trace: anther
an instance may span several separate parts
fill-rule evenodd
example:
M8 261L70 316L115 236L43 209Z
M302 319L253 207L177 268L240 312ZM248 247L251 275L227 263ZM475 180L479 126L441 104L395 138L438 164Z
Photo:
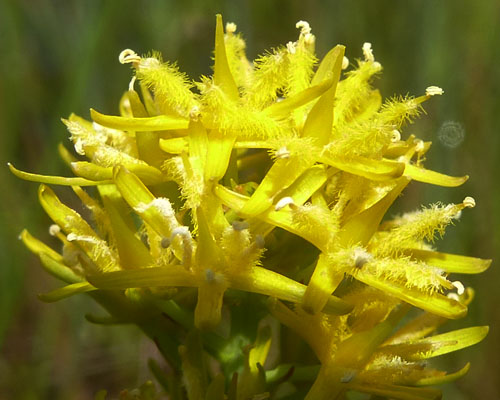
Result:
M290 156L290 151L286 148L288 147L284 146L282 147L276 151L275 156L278 159L288 159Z
M415 150L417 153L421 153L424 150L425 146L424 142L423 141L419 139L415 139L414 144L415 142Z
M161 240L161 247L164 248L168 248L170 246L171 242L169 238L165 237L164 236Z
M241 231L245 230L249 228L249 225L247 221L237 221L237 220L232 222L232 226L235 231Z
M236 24L232 22L228 22L227 24L226 22L226 33L233 33L237 30L237 26Z
M260 249L264 248L265 244L265 240L263 236L261 234L257 234L255 237L255 242L256 246Z
M301 20L296 23L296 28L299 29L300 29L302 35L306 35L311 33L311 31L310 24L306 21Z
M205 271L205 277L206 281L210 283L214 282L216 278L216 274L215 273L212 269L208 268Z
M458 302L460 301L460 300L459 296L455 293L452 292L447 294L447 298L454 300Z
M401 133L396 129L394 129L391 134L391 141L393 142L397 142L401 140Z
M344 70L348 68L349 64L349 59L345 56L344 55L342 62L342 64L341 69Z
M375 61L373 53L372 44L368 42L365 42L362 47L363 54L366 61L374 62Z
M170 241L172 243L176 236L180 236L182 238L183 248L183 264L186 269L190 269L193 250L192 243L192 239L191 234L186 226L181 226L174 229L171 234Z
M356 268L358 269L363 267L367 262L370 262L373 258L373 256L365 250L364 249L357 247L354 251L353 255L355 267Z
M474 208L476 204L475 199L469 196L467 196L463 201L463 205L468 208Z
M190 111L190 118L194 121L198 121L200 114L200 110L198 106L193 106Z
M122 64L131 63L135 64L140 62L141 61L141 57L134 51L130 49L125 49L120 53L119 58L119 62Z
M296 44L293 42L289 41L286 45L287 49L290 54L295 54L296 52Z
M459 281L453 281L452 284L457 290L457 294L460 295L464 294L465 290L465 288L463 284Z
M444 90L441 88L437 86L431 86L427 87L425 92L426 96L431 96L440 95L444 94Z
M51 224L49 228L49 234L52 236L56 236L61 232L61 228L56 224Z
M295 204L293 198L289 197L284 197L277 202L275 206L275 211L278 211L282 209L288 205L289 206L295 206Z

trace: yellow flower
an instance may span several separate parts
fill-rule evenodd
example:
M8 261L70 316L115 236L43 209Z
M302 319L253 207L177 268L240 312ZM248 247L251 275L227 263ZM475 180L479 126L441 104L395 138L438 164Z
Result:
M423 168L424 155L431 145L411 135L402 140L402 129L422 112L422 103L444 91L431 85L421 97L396 97L383 103L379 91L371 87L372 78L383 70L368 42L363 45L363 57L351 70L342 45L335 46L319 63L314 51L315 38L307 21L298 22L299 39L269 52L250 64L245 55L245 45L234 24L227 24L225 35L221 16L217 16L213 75L194 83L173 64L163 62L157 53L142 57L127 48L118 56L121 64L131 64L135 74L120 102L120 116L110 116L91 110L92 123L72 114L65 122L79 158L60 146L60 154L77 177L53 177L22 172L9 165L13 173L24 179L41 182L39 201L54 222L50 232L62 241L62 255L23 231L21 237L30 250L37 254L46 269L69 285L40 297L51 302L80 292L93 292L117 320L129 319L139 324L148 335L155 337L158 327L141 319L142 311L149 317L164 311L194 334L195 329L219 331L227 322L222 316L227 290L258 293L272 298L268 305L270 313L308 343L321 364L307 400L339 398L349 389L394 398L438 398L438 390L412 387L449 381L466 373L468 365L452 375L427 368L420 361L477 343L486 335L487 327L469 328L429 337L445 319L464 317L473 291L448 277L453 273L478 273L487 269L491 261L437 252L429 244L465 209L476 205L470 196L459 204L435 205L382 223L385 213L411 180L451 187L461 185L468 177L452 177ZM260 329L253 349L248 355L237 387L248 397L270 389L286 366L263 372L272 337L269 331ZM216 378L209 387L206 380L197 380L197 368L190 354L199 343L191 336L184 340L176 333L174 342L165 339L164 347L174 346L169 361L183 367L189 398L198 398L196 393L219 390L224 378ZM69 185L94 217L94 225L63 204L46 184ZM399 324L411 305L426 311L403 325ZM82 187L97 186L98 200L91 197ZM189 300L192 294L193 287L197 293L193 317ZM217 353L214 338L208 335L206 346ZM290 266L287 252L300 259Z

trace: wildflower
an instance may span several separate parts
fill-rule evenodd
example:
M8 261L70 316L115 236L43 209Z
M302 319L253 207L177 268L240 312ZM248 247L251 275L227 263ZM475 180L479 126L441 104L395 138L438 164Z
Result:
M271 298L266 304L255 304L264 315L266 310L309 345L320 365L294 364L293 369L316 369L307 399L341 398L349 389L392 398L439 398L439 390L417 387L447 382L465 374L470 365L450 374L427 367L421 361L478 343L487 334L487 327L468 328L441 334L433 334L444 321L463 317L474 292L448 275L456 273L480 273L489 267L491 261L437 252L431 245L463 211L476 205L471 196L456 204L437 204L383 222L386 212L411 180L454 188L468 179L449 176L423 168L424 155L431 145L410 135L404 140L404 127L421 113L423 103L444 90L430 85L420 97L397 97L382 103L380 93L372 87L372 78L383 70L369 42L362 45L363 58L349 72L343 45L335 46L319 63L314 52L315 37L307 21L298 21L299 39L260 56L252 65L245 56L245 45L234 24L227 24L225 35L221 16L217 16L213 75L193 83L174 63L165 63L157 52L143 57L128 48L118 56L121 64L130 64L135 74L120 102L120 116L110 116L91 109L92 122L74 115L64 120L79 159L61 145L58 151L77 177L55 177L22 172L10 165L12 172L23 179L41 182L38 199L54 223L49 232L63 243L60 254L24 231L21 238L49 272L69 284L39 297L51 302L87 291L110 311L110 321L136 322L156 342L172 367L181 373L189 400L211 393L221 399L228 376L218 375L209 384L202 351L211 352L225 373L229 371L218 334L229 338L231 325L223 310L238 312L230 300L233 292L254 293ZM256 336L239 370L240 376L231 386L242 399L274 390L282 379L295 380L287 364L264 370L272 346L277 347L273 324L264 318L247 337ZM70 186L93 216L92 224L63 203L46 184ZM180 325L165 328L160 313L167 314ZM93 199L83 187L96 186L98 197ZM297 259L295 266L287 265L287 251ZM413 306L424 311L416 317L408 310ZM289 244L300 237L302 250Z

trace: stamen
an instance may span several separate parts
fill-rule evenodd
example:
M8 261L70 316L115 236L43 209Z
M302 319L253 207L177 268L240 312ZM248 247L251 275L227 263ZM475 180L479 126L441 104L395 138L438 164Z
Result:
M301 20L296 23L296 28L299 29L300 29L300 34L305 36L306 35L311 33L311 31L310 24L306 21Z
M417 153L421 153L425 148L425 145L423 141L419 139L415 139L414 143L416 144L415 149L415 150Z
M195 107L192 107L189 114L190 114L190 118L194 121L198 121L200 114L200 110L198 106L193 106Z
M401 133L396 129L395 128L392 132L391 139L392 142L397 142L401 140Z
M136 76L133 76L129 84L129 86L128 90L130 91L134 91L134 85L136 80Z
M286 47L289 53L291 54L295 54L296 52L296 43L289 41L286 45Z
M226 22L226 33L228 34L232 34L237 30L237 26L236 24L232 22L228 22L227 24Z
M452 293L448 293L447 296L450 299L454 300L458 302L460 301L460 299L458 295L458 294L451 292Z
M56 224L51 224L49 228L49 234L52 236L56 236L61 232L61 228Z
M245 230L249 228L249 223L246 221L233 221L232 226L235 231L241 231Z
M282 209L288 205L291 206L295 206L295 204L293 198L289 197L284 197L277 202L275 206L275 211L278 211Z
M193 251L192 238L191 234L189 230L186 226L181 226L174 229L171 234L170 241L172 243L176 236L180 236L182 240L183 248L184 246L183 257L183 264L185 268L189 270L191 266L191 263Z
M464 294L465 290L465 288L463 284L459 281L453 281L452 284L457 290L457 294L460 295Z
M440 95L444 94L444 90L441 88L437 86L431 86L427 87L425 92L426 96L431 96Z
M290 151L286 148L288 147L284 146L282 147L276 151L275 156L278 159L288 159L290 156Z
M161 240L161 247L164 248L168 248L170 246L171 242L169 238L165 237L164 236Z
M371 261L373 258L372 254L371 254L362 248L358 247L354 250L353 255L355 267L356 268L358 269L363 267L366 263Z
M205 278L207 282L212 283L216 280L216 275L214 271L212 269L208 268L205 271Z
M468 208L474 208L476 204L475 199L469 196L467 196L463 201L463 205Z
M363 54L366 61L373 62L375 61L373 53L372 44L368 42L365 42L362 47Z
M134 51L130 49L125 49L120 53L119 58L119 62L122 64L130 63L135 64L139 63L141 61L141 57Z
M343 58L341 69L342 67L342 70L344 70L348 68L349 64L349 60L345 55Z

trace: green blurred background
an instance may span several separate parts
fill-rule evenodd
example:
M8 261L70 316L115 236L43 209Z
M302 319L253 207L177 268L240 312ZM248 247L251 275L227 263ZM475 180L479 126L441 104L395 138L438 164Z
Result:
M69 174L58 157L56 147L59 142L69 145L67 132L59 119L73 112L88 118L90 106L106 113L117 113L117 103L131 76L130 68L118 64L118 52L129 47L142 54L153 48L162 51L165 60L178 60L180 67L194 78L209 73L216 12L221 12L226 20L235 22L247 41L250 60L270 47L297 39L296 21L303 19L309 21L317 38L317 53L322 57L335 43L345 44L351 61L360 56L362 43L369 40L385 71L376 84L385 96L408 93L419 95L431 84L443 87L446 94L425 104L428 115L404 131L433 142L427 166L452 175L470 174L471 179L460 188L448 189L413 183L399 202L399 210L411 210L434 201L459 202L468 194L477 199L477 208L466 211L457 226L450 228L439 249L500 260L500 72L500 2L496 0L369 0L365 1L233 0L134 1L130 0L0 0L0 160L4 166L7 160L24 170L53 174ZM50 222L36 200L37 184L16 180L5 167L0 169L1 192L0 247L0 399L89 399L98 389L107 388L115 397L120 389L138 385L150 376L144 361L155 350L132 328L94 326L84 320L85 313L100 312L84 295L49 305L38 302L36 295L59 285L45 273L16 237L24 227L51 244L47 229ZM476 298L466 319L448 324L448 328L490 324L490 334L480 345L437 361L443 366L455 371L471 360L473 368L465 378L445 388L445 399L500 399L500 277L498 261L488 271L480 276L461 276L463 282L476 288Z

